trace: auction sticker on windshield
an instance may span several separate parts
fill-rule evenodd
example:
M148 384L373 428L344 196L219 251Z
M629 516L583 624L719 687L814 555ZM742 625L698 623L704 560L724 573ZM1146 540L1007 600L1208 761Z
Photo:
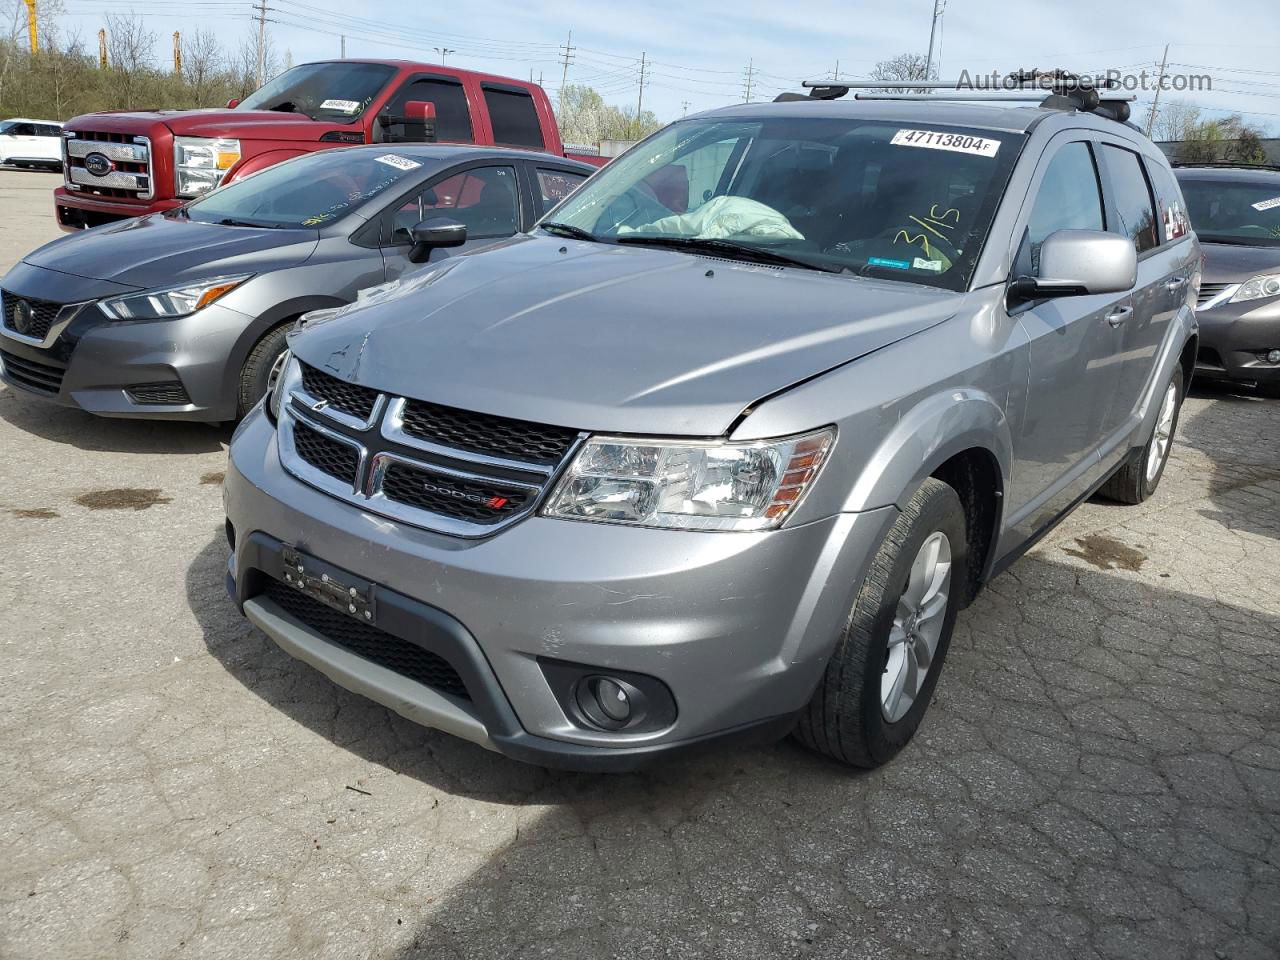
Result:
M347 113L353 113L360 108L360 102L354 101L338 99L326 99L321 104L320 109L325 110L335 110Z
M998 140L964 134L924 130L900 129L892 136L891 143L897 145L952 151L994 158L1001 144Z
M380 157L376 158L377 162L383 163L403 171L411 170L420 167L421 163L412 160L408 158L396 155L385 155Z
M1280 206L1280 197L1276 197L1271 199L1252 204L1252 207L1256 210L1260 212Z

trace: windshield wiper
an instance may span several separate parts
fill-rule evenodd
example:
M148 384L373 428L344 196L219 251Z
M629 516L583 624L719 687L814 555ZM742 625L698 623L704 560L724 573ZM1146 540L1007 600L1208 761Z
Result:
M553 222L544 222L538 225L549 232L566 236L577 239L594 242L599 242L599 238L587 230L568 224Z
M618 244L647 245L706 251L730 256L734 258L763 263L792 266L829 273L840 273L843 269L817 263L770 249L718 238L704 238L629 234L616 237Z
M282 224L231 218L225 218L215 221L218 225L251 227L271 229L281 228Z

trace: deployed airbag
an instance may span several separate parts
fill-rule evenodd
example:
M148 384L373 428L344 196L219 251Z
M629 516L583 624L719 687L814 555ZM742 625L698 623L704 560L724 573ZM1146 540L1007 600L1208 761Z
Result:
M633 234L693 237L703 239L722 239L740 237L804 240L803 235L796 231L783 214L765 204L744 197L720 196L712 199L691 212L663 218L652 223L633 228L624 226L618 229L619 235Z

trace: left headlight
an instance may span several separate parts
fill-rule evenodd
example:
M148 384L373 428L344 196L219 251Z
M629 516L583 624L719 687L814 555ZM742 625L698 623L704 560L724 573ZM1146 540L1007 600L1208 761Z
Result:
M1238 302L1266 298L1280 295L1280 274L1256 276L1243 283L1231 298L1231 302Z
M193 198L208 192L218 186L230 168L240 160L241 150L239 139L226 138L174 137L175 192L178 197Z
M102 300L99 307L110 317L117 320L140 320L173 319L189 315L214 302L250 278L247 274L242 276L220 277L172 287L162 288Z
M542 511L549 517L690 530L737 531L773 529L781 524L816 478L835 438L833 427L805 435L777 440L740 443L597 437L586 441Z

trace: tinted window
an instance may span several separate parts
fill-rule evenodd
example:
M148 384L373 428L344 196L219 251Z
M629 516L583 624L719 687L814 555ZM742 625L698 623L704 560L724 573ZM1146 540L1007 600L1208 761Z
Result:
M586 175L558 170L543 168L537 168L537 175L543 210L548 210L569 195L582 181L586 179Z
M5 133L18 136L32 136L36 135L36 130L35 125L28 123L16 123Z
M1137 154L1125 149L1105 145L1110 184L1113 188L1115 205L1120 222L1112 226L1112 231L1128 236L1134 241L1139 254L1158 245L1156 221L1150 188Z
M501 145L543 148L545 144L532 97L527 93L485 87L484 93L491 121L495 143Z
M500 238L514 234L519 229L518 200L515 169L511 167L480 167L459 173L442 180L401 204L392 214L391 243L406 243L410 241L409 230L419 222L437 217L446 217L467 225L467 240Z
M386 140L419 141L424 139L423 125L405 123L405 104L410 101L426 101L435 105L435 139L439 141L469 143L474 142L470 112L463 87L459 82L441 79L418 79L403 87L393 96L383 115L387 119L382 132Z
M1234 179L1198 178L1189 172L1179 176L1192 226L1202 241L1274 247L1280 247L1280 176L1259 173L1254 180Z
M1186 205L1180 188L1170 169L1166 165L1145 157L1143 162L1156 198L1156 204L1161 230L1161 242L1171 242L1185 236L1191 229Z
M1015 275L1038 276L1040 246L1051 233L1066 229L1103 230L1105 224L1098 175L1090 147L1085 142L1073 142L1061 147L1051 160L1039 187L1015 268Z

